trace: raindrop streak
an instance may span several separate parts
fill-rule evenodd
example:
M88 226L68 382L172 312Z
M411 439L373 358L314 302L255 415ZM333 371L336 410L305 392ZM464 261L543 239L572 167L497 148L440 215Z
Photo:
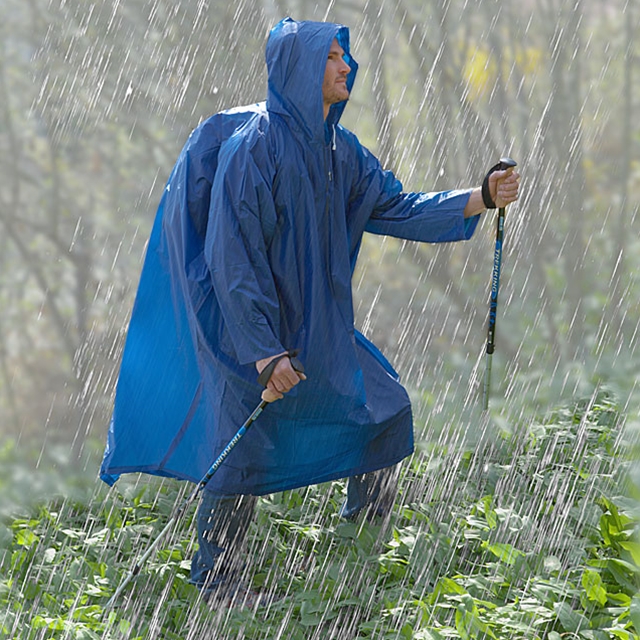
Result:
M638 118L639 7L629 2L470 3L466 0L240 1L111 0L97 4L73 0L5 0L0 23L0 163L0 424L0 637L21 639L248 638L497 638L632 637L630 609L638 606L637 542L638 436L640 432L640 279ZM392 361L412 399L417 452L399 466L398 495L391 517L345 522L336 515L346 495L343 481L260 498L245 551L236 564L238 579L278 599L257 610L207 606L188 582L190 563L198 543L193 508L170 531L108 616L103 605L193 486L143 475L123 478L110 490L96 478L114 399L118 370L154 214L173 164L190 131L213 112L265 98L264 46L268 29L283 16L348 24L361 72L342 123L388 164L409 192L475 186L501 155L515 157L522 175L522 198L507 211L490 412L482 412L481 401L495 218L488 212L470 242L439 247L366 235L353 279L356 324Z

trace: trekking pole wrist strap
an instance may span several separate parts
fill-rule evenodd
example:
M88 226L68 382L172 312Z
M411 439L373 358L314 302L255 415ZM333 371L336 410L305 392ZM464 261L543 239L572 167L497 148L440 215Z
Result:
M483 180L482 186L481 190L483 203L486 209L497 209L496 205L491 195L489 184L489 176L496 171L501 169L502 164L503 163L499 162L489 170Z
M300 351L296 349L294 350L290 350L272 359L259 374L258 378L258 382L261 386L266 387L279 361L286 357L288 357L294 370L299 373L304 373L304 368L297 356Z

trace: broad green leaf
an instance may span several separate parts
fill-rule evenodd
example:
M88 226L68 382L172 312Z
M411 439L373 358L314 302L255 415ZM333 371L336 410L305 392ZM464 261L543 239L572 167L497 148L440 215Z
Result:
M30 547L38 542L39 538L29 529L20 529L15 535L15 543L19 546L26 547Z
M487 545L486 548L502 561L509 565L513 565L518 557L526 555L521 551L509 544L503 543L494 543L496 544Z
M498 524L498 517L496 511L492 508L493 496L488 495L483 498L483 511L488 525L490 529L496 528Z
M566 631L577 633L581 630L585 630L589 628L589 622L587 618L573 609L570 605L565 602L554 603L554 609L558 618Z
M34 619L32 623L34 628L45 628L51 630L57 631L61 631L65 629L65 625L64 620L59 617L50 617L37 615Z
M640 567L640 543L636 542L629 541L625 541L619 543L621 547L630 553L633 560L637 567Z
M627 537L627 528L635 523L630 517L624 514L620 514L615 504L604 497L600 499L600 503L608 509L608 512L603 513L600 519L600 527L601 533L606 544L610 545L615 541L622 536Z
M300 610L301 622L304 626L315 626L321 623L321 622L330 620L334 618L338 615L338 611L331 608L329 602L318 602L304 601L301 606Z
M462 596L461 601L457 608L455 618L456 629L460 635L465 640L478 637L491 638L495 638L495 636L489 627L480 616L478 609L472 597L469 594Z
M631 600L630 596L622 592L614 593L608 592L608 600L619 605L622 607L628 608L631 604Z
M607 599L607 592L603 585L603 584L600 574L591 570L586 570L582 576L582 585L586 593L589 600L596 602L602 606L606 605Z
M454 580L450 578L444 577L439 579L433 594L436 597L441 594L446 595L456 594L459 595L466 595L466 590L459 584Z
M635 595L632 599L629 608L629 616L635 628L636 634L640 635L640 595Z
M638 573L639 569L633 565L624 561L614 558L610 558L605 561L605 566L612 575L617 584L626 590L630 594L637 592L637 576L633 575ZM595 561L592 566L596 566Z
M123 634L127 634L129 631L131 627L131 623L125 619L121 619L119 622L118 627L120 633ZM112 621L110 618L110 622L112 623Z

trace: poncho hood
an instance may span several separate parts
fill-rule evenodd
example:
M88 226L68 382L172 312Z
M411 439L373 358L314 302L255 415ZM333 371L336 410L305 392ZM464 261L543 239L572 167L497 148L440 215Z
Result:
M301 130L307 138L325 142L333 127L338 124L347 102L343 101L332 105L325 124L323 113L322 83L330 47L335 37L345 53L344 59L351 69L347 77L347 87L350 93L355 82L358 66L350 53L349 32L348 27L337 24L306 21L299 22L287 17L276 25L270 33L266 48L266 62L268 70L268 86L267 109L284 117L289 121L289 125Z

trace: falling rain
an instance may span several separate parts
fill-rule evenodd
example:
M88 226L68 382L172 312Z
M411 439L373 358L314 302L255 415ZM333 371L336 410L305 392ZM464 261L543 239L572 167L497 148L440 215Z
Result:
M640 5L632 0L523 1L519 3L455 0L252 1L82 0L4 0L0 8L0 310L0 639L416 638L636 638L640 633L640 543L637 538L640 305L638 210L640 194L639 64ZM244 583L266 596L261 606L248 606L240 598L219 607L204 602L189 581L190 561L197 547L194 504L170 522L193 488L193 484L132 473L110 488L97 479L129 320L154 216L166 181L191 130L216 111L263 100L266 95L265 44L269 29L287 14L298 20L327 20L348 25L360 73L341 122L401 180L406 191L434 191L480 185L487 170L505 155L518 160L522 197L506 211L489 406L483 409L482 394L497 212L487 211L470 242L433 245L365 235L353 281L355 324L392 361L412 399L416 451L400 465L399 493L390 517L347 522L337 515L347 490L342 480L260 498L238 570ZM110 598L169 521L171 525L111 608ZM242 439L230 455L242 457Z

